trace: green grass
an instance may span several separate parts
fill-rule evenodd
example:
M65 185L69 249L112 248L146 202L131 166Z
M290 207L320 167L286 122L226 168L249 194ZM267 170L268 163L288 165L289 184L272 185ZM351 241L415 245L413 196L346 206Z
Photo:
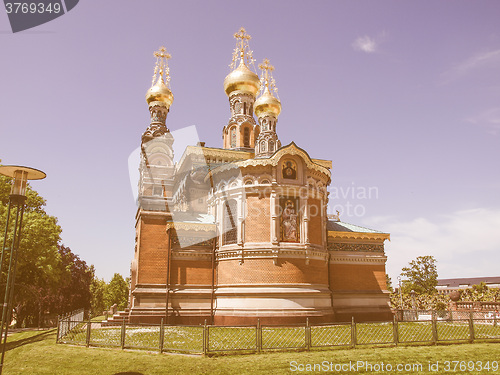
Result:
M443 372L433 372L428 370L429 362L434 363L439 360L440 369L443 369L444 361L492 361L500 359L500 343L461 344L430 346L410 346L388 347L361 346L355 349L339 349L308 352L275 352L247 355L230 355L211 357L162 354L144 351L124 351L120 349L92 348L59 344L55 344L56 334L53 330L23 332L10 336L5 360L4 375L23 374L92 375L125 373L138 375L183 374L281 374L291 373L291 362L296 360L296 364L319 364L325 361L335 364L345 364L351 361L365 361L372 364L422 364L422 370L419 374L434 374ZM458 374L484 374L495 372L475 371L454 371ZM384 372L384 374L403 373L418 374L411 371L399 372ZM357 373L370 373L358 369ZM297 371L294 373L309 373L306 371Z

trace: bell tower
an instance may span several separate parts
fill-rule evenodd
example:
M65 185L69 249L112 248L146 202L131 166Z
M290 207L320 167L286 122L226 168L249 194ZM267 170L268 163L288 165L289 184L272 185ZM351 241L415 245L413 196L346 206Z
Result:
M281 103L278 98L277 89L272 73L274 68L270 63L268 59L265 59L259 66L262 71L262 76L261 80L263 87L263 94L255 101L255 110L260 126L260 131L255 144L255 157L269 157L282 146L278 138L276 130L277 119L281 111Z
M166 211L166 199L171 197L172 193L174 166L172 145L174 140L166 124L166 120L170 107L173 102L173 95L169 87L170 79L168 63L170 55L163 46L154 55L156 59L152 85L146 94L146 100L148 104L150 115L150 124L142 135L139 191L139 203L142 208Z
M232 70L224 79L224 90L229 99L231 115L228 123L223 130L223 149L244 150L253 151L259 129L253 117L253 111L256 95L260 87L260 81L258 75L247 67L253 64L254 60L248 42L251 38L242 27L234 36L237 41L230 66Z

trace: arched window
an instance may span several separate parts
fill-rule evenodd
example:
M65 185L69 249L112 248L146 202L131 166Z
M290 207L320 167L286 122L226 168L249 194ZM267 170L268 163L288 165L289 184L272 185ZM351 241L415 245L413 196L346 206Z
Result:
M250 129L247 127L245 127L244 130L244 147L250 147Z
M223 226L224 230L223 237L223 244L233 244L237 242L237 204L236 200L232 199L224 202L224 208Z
M232 127L230 131L230 146L231 148L236 147L236 127Z

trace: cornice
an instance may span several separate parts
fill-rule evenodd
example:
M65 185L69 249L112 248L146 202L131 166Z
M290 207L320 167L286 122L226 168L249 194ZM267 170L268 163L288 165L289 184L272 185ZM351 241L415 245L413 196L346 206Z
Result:
M321 164L316 163L309 157L308 153L297 146L293 143L281 148L268 158L251 159L235 162L228 165L222 165L212 170L209 174L212 175L228 170L233 169L236 167L242 168L250 166L277 166L281 158L286 155L296 155L301 157L305 162L307 168L318 172L331 178L331 171L325 166L328 161L322 161Z
M355 239L378 240L382 241L386 240L390 240L390 234L384 233L353 232L333 231L328 231L328 236L337 239Z

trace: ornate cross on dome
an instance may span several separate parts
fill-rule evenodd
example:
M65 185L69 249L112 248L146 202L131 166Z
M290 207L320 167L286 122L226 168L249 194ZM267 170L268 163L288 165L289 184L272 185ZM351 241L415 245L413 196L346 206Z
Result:
M234 34L234 38L237 40L235 48L233 54L232 62L230 66L232 70L235 69L238 58L246 64L253 64L254 60L252 55L253 51L250 50L248 42L252 37L248 34L247 35L245 28L241 27L239 31Z
M152 81L152 85L154 85L157 78L157 74L159 75L158 78L165 82L169 86L170 78L169 73L168 60L172 56L165 50L167 49L163 46L158 49L160 50L154 52L154 56L156 57L156 62ZM165 77L162 75L165 74Z
M236 43L238 44L239 42L240 46L239 49L242 53L244 51L245 43L245 41L247 41L251 39L251 36L245 32L247 31L245 30L242 26L238 32L234 34L234 38L236 39L240 39L241 40Z
M271 72L275 69L270 63L269 59L265 58L262 63L258 65L259 69L263 70L262 71L261 80L261 90L265 90L266 88L273 92L277 97L278 88L277 90L276 84Z

